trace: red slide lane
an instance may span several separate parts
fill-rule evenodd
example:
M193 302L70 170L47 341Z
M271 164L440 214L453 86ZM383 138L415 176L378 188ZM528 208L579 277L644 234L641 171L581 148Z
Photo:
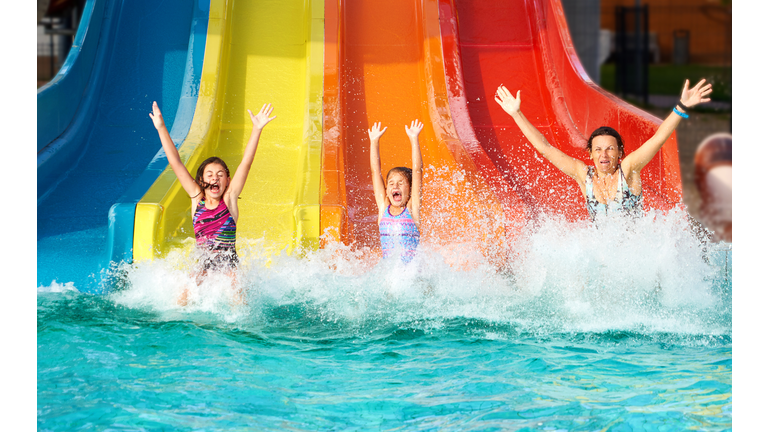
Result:
M522 109L526 116L550 142L572 157L591 163L585 150L586 139L593 130L604 125L616 128L624 139L627 153L633 151L654 134L661 121L600 89L586 75L575 53L561 5L558 0L497 1L481 0L440 0L440 21L451 115L462 143L471 155L487 182L497 190L501 182L510 195L503 200L506 214L517 214L527 220L542 212L562 215L571 220L587 218L584 199L576 183L539 155L527 141L513 121L493 99L496 88L502 83L514 94L521 89ZM667 210L682 202L682 190L676 138L675 133L642 172L644 207ZM486 165L489 158L495 169Z

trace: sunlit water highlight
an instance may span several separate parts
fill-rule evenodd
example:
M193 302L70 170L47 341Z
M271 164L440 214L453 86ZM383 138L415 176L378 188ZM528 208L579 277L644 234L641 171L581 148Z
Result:
M377 261L364 251L337 245L299 257L281 255L268 260L259 256L258 241L243 249L239 279L245 302L236 302L229 277L212 275L198 288L189 273L190 255L175 251L164 259L123 268L121 288L103 296L81 294L70 282L38 288L38 426L40 430L316 430L320 429L369 430L729 430L731 426L731 313L730 244L701 244L688 228L683 212L669 212L632 221L610 220L596 226L544 218L511 245L504 266L487 264L472 256L472 266L450 266L444 257L452 251L432 250L427 243L413 265ZM190 289L190 303L184 308L176 303L183 287Z

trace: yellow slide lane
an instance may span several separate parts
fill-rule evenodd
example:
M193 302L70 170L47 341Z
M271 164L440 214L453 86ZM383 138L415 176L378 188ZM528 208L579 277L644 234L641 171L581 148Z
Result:
M238 252L261 239L259 246L265 253L276 253L284 249L290 252L299 247L317 248L319 241L319 194L322 121L323 63L323 0L281 0L236 2L232 0L212 0L199 96L190 132L179 150L182 159L193 177L200 162L211 156L221 156L234 176L252 127L247 108L256 113L264 103L272 103L277 118L267 125L262 133L253 165L239 203L240 214L237 224ZM134 262L164 255L172 248L187 243L194 235L191 219L190 200L169 166L137 205L134 235Z

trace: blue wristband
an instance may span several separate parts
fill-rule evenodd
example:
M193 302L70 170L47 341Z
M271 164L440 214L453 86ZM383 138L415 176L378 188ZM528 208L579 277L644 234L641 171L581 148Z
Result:
M672 109L674 110L672 111L683 118L689 118L689 115L678 110L676 106Z

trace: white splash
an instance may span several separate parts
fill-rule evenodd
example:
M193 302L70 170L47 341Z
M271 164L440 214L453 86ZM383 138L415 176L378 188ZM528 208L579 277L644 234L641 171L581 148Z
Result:
M37 293L53 293L76 292L80 291L74 286L74 282L57 283L54 279L49 286L38 286Z
M235 280L223 274L211 276L198 286L191 272L191 257L179 250L164 258L131 266L125 274L125 288L110 294L114 301L125 306L185 314L208 312L229 320L261 321L266 314L290 306L309 319L359 326L368 323L419 323L432 329L453 318L476 319L494 323L509 324L535 331L596 332L610 330L683 333L730 334L730 298L723 295L721 286L731 287L723 278L722 260L712 258L713 245L700 242L690 229L683 211L650 214L637 220L615 219L595 226L586 222L570 223L553 217L536 222L510 246L510 256L503 265L481 262L469 268L450 265L446 253L423 244L417 258L408 265L395 260L380 261L372 251L339 244L301 254L264 257L251 248L259 242L241 242L241 265ZM178 300L185 289L189 292L187 306L181 306Z

